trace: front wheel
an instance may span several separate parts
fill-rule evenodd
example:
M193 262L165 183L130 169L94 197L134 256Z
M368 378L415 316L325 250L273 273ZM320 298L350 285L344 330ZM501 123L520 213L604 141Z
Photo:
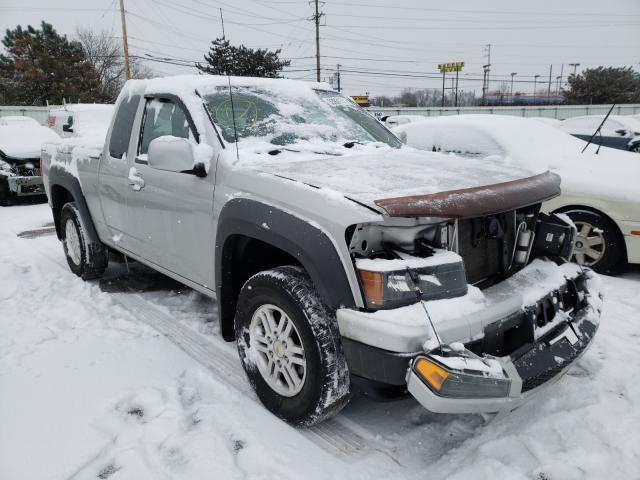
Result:
M240 358L249 380L261 401L272 413L295 425L310 426L338 413L349 401L349 374L334 315L322 302L306 272L298 267L286 266L258 273L247 281L240 292L235 319L235 331Z
M92 242L86 232L79 212L75 202L65 203L61 211L60 223L61 229L61 238L67 262L72 272L79 276L84 280L96 279L102 277L108 263L108 250L106 246L99 242Z
M581 265L587 266L600 273L609 273L621 262L624 256L624 244L616 226L609 218L601 214L585 210L570 210L565 212L577 226L577 233L572 261Z

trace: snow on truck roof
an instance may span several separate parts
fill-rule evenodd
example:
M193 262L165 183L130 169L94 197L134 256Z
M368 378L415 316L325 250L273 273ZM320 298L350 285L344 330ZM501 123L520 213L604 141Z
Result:
M329 84L303 81L280 78L266 78L210 75L180 75L140 80L128 80L123 89L129 94L136 93L151 94L158 93L175 94L179 96L187 96L194 95L196 90L205 91L210 88L223 87L229 86L229 80L232 86L253 87L265 88L269 90L275 90L295 96L316 90L332 90Z

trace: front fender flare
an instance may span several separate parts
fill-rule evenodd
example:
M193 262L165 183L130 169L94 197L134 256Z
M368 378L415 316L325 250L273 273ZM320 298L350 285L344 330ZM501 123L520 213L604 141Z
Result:
M233 255L232 240L234 236L243 236L259 240L278 248L295 258L307 271L325 304L331 308L352 307L355 303L349 281L339 255L332 241L321 229L302 219L273 206L252 199L236 198L226 203L219 215L215 249L215 267L216 289L223 335L228 338L225 325L233 325L237 298L233 291L232 283Z

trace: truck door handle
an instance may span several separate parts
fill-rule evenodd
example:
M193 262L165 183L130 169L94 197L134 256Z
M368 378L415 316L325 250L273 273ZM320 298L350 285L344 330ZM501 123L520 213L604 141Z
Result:
M142 176L138 174L137 170L133 166L129 172L128 178L129 184L134 191L140 191L145 186L145 182Z

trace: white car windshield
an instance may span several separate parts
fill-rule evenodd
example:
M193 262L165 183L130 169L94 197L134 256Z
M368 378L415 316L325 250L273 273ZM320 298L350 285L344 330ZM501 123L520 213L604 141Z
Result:
M239 146L247 145L266 144L282 147L302 142L354 143L380 142L393 147L400 147L401 143L392 133L373 117L349 100L338 93L324 90L310 90L307 95L288 95L282 91L270 90L260 87L233 86L231 91L233 100L232 104L229 88L219 86L203 96L213 120L225 141L235 143L237 135Z

